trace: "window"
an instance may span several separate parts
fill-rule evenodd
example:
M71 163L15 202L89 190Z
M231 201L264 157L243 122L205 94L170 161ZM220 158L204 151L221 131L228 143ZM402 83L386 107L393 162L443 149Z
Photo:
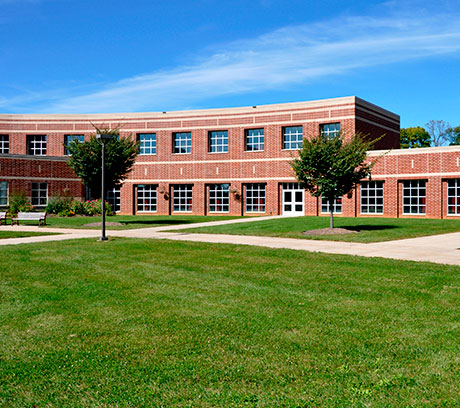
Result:
M342 213L342 198L338 198L334 200L333 207L333 213L340 214ZM329 204L325 197L321 197L321 213L330 213L330 209Z
M157 185L138 185L137 190L137 212L157 212Z
M339 136L340 132L340 123L331 123L329 124L321 124L320 127L320 134L323 138L330 139Z
M119 212L121 208L121 201L120 186L118 186L108 190L107 189L106 200L111 206L113 212Z
M47 204L48 188L48 184L46 183L32 183L31 188L31 204L34 206L46 206Z
M173 188L173 212L192 212L192 185L174 185Z
M460 179L451 179L447 181L447 209L448 215L460 215Z
M8 154L9 152L9 136L7 135L0 135L0 154Z
M426 180L407 180L403 182L403 214L425 214L426 210Z
M69 146L71 142L76 141L79 143L83 143L84 141L84 135L65 135L64 138L64 153L65 155L69 155L69 150L68 152L67 146Z
M266 195L265 188L265 184L261 183L256 183L252 184L246 184L246 212L250 212L263 213L265 212L265 199Z
M365 181L361 183L361 214L383 214L383 181Z
M8 203L8 182L6 181L2 181L4 182L0 182L0 206L6 206Z
M208 151L211 153L224 153L228 152L228 131L211 131L208 135L208 140L209 140L208 144L209 146Z
M173 133L173 153L178 154L190 154L191 152L191 132L182 132L180 133Z
M229 184L213 184L209 186L209 212L229 212Z
M142 155L155 155L156 153L156 133L140 133L142 134L138 134L138 140L140 143L140 150L139 154Z
M46 150L47 146L46 135L28 135L27 138L27 154L32 155L46 155Z
M296 126L292 127L283 127L283 149L288 150L293 150L302 148L303 136L303 131L302 126Z
M248 151L263 151L264 149L264 130L263 128L261 129L247 129L245 132L245 150Z

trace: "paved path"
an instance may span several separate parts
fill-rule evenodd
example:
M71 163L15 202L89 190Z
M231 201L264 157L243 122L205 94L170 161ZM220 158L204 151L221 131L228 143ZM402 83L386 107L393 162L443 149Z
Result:
M319 252L388 258L404 260L425 261L443 264L460 265L460 232L409 239L375 243L358 243L300 239L214 234L197 234L182 232L165 232L203 226L222 225L231 223L252 222L278 218L277 216L219 221L203 223L124 230L109 230L107 235L120 237L165 239L183 241L252 245L273 248L284 248ZM42 242L57 241L66 239L100 237L100 230L94 230L45 228L25 226L14 227L2 226L0 230L61 232L61 235L43 236L24 238L0 239L0 245L34 242Z

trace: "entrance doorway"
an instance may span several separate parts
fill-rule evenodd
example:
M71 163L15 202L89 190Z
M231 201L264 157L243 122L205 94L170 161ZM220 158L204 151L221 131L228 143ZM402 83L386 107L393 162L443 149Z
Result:
M304 216L304 198L305 190L301 187L299 183L282 183L282 215L287 216Z

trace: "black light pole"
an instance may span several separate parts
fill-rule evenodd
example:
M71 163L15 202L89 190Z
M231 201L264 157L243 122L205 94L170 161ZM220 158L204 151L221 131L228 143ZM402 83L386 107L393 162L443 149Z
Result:
M96 138L98 142L102 147L102 172L101 195L101 202L102 218L101 227L102 231L100 241L104 241L108 240L106 233L105 207L105 147L106 143L110 141L114 137L110 134L96 134Z

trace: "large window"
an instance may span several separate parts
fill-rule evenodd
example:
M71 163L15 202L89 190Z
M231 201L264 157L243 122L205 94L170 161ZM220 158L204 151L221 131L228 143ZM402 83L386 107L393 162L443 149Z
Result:
M65 135L64 138L64 146L65 144L64 151L65 155L69 155L69 152L67 148L70 144L71 142L76 141L79 143L83 143L84 141L84 135Z
M266 185L262 183L255 183L251 184L246 184L246 212L248 213L252 212L257 213L265 213L265 206L266 190L265 192Z
M426 180L404 180L403 183L403 214L426 214Z
M28 135L27 138L27 154L32 155L46 155L47 144L46 135Z
M383 214L383 181L365 181L361 183L361 214Z
M283 149L290 150L300 149L302 147L303 137L303 131L302 126L293 126L289 127L283 127Z
M190 154L191 152L191 132L179 132L177 133L173 133L173 153L178 154Z
M245 150L248 151L263 151L264 149L264 130L263 128L261 129L247 129L245 132Z
M108 190L106 196L106 201L111 205L113 213L114 212L119 212L121 208L121 199L120 186L118 186Z
M192 212L192 185L173 185L173 212Z
M156 153L156 146L157 142L156 137L156 133L140 133L142 134L138 134L138 140L140 143L140 149L139 154L142 155L155 155Z
M137 190L137 212L157 212L157 185L138 185Z
M209 212L229 212L229 184L211 184L209 187Z
M6 206L8 203L8 183L7 181L3 181L1 182L0 183L0 206Z
M333 213L337 214L341 214L342 212L342 198L338 198L334 200L333 207ZM325 197L321 197L321 213L330 213L330 208L329 203Z
M320 127L320 134L323 138L327 139L331 139L340 135L340 123L330 123L328 124L321 124Z
M46 206L47 204L48 190L48 184L46 183L32 183L31 188L31 204L34 206Z
M447 211L449 215L460 215L460 179L451 179L447 181Z
M209 147L208 151L211 153L224 153L228 152L228 131L210 131L208 135L208 143Z
M7 135L0 135L0 154L8 154L9 152L9 136Z

